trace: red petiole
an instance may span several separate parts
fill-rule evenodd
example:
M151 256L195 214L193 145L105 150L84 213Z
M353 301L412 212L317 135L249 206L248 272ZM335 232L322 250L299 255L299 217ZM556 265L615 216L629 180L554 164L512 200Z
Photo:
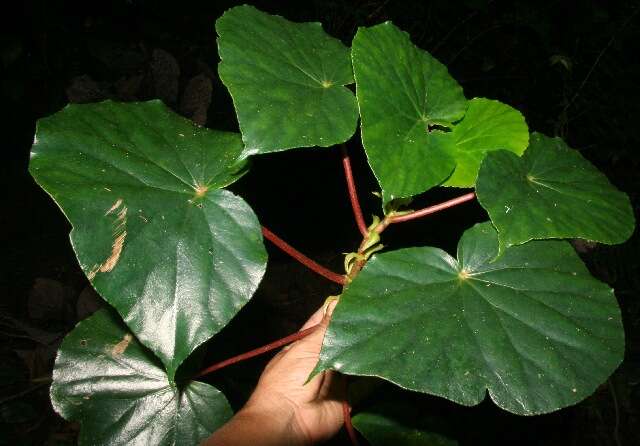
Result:
M338 284L343 285L346 283L345 277L333 272L317 263L300 252L270 231L270 230L263 226L262 231L263 236L269 240L280 249L310 269L328 279Z
M423 217L455 206L474 199L476 195L475 195L474 191L429 207L406 214L395 216L390 219L390 224L399 223Z
M349 156L345 144L341 145L342 155L342 162L344 171L353 212L358 229L363 237L367 237L368 232L366 223L365 223L361 209L354 180Z
M347 400L342 401L344 425L351 442L353 446L359 446L358 438L352 423L351 418L351 409Z
M198 378L230 365L243 361L268 352L303 338L311 334L318 328L319 324L315 325L290 335L272 342L263 346L242 354L230 358L214 364L200 371L195 377Z

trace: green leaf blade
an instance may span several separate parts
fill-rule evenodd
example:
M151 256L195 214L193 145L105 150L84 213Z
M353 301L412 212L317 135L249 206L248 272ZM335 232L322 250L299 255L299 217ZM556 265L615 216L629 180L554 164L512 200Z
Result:
M633 213L628 197L611 185L607 178L577 152L571 149L559 138L550 138L538 133L533 133L529 147L521 158L507 152L499 151L490 153L482 164L478 175L477 194L480 204L485 208L498 231L501 251L510 246L521 244L534 239L559 238L581 238L609 244L622 243L631 236L635 226Z
M266 259L259 222L251 209L240 197L219 188L236 180L243 172L242 144L239 135L203 129L174 114L159 102L128 104L107 102L98 104L73 105L39 123L30 168L35 179L56 201L72 224L71 240L80 264L96 289L121 315L139 339L164 362L171 380L180 364L193 350L220 330L251 297L264 274Z
M432 432L430 428L433 421L420 412L416 413L415 408L408 404L391 403L376 405L362 412L357 413L352 420L354 426L367 440L373 446L399 445L408 446L456 446L458 443L439 434Z
M428 131L429 124L449 127L464 115L466 104L462 89L449 74L445 66L410 42L409 35L388 22L368 28L359 28L353 41L352 57L362 124L362 139L369 162L381 186L385 202L395 198L408 197L421 193L439 184L449 176L455 167L454 161L447 151L451 140L442 131Z
M509 106L498 101L481 98L475 98L469 101L469 105L463 120L455 126L452 132L452 137L455 141L453 155L456 161L456 167L451 177L444 182L442 186L465 187L473 187L482 161L489 151L501 149L510 151L518 155L522 154L526 148L529 140L528 128L523 116L516 110Z
M79 421L81 425L79 444L142 445L196 445L228 420L233 414L224 396L216 389L209 385L192 381L179 390L170 382L167 375L155 357L138 342L114 313L108 310L101 310L82 322L65 338L59 351L54 369L51 398L54 409L65 419Z
M483 401L487 389L494 403L513 413L527 415L545 413L574 404L592 393L615 369L623 358L624 342L620 313L611 289L591 277L569 244L557 241L541 241L510 248L496 261L497 234L490 224L486 223L468 230L460 241L457 260L436 248L413 248L376 255L349 286L336 309L326 335L317 371L329 368L350 374L382 377L407 389L438 395L464 405L473 405Z
M345 142L354 134L358 117L357 105L353 93L344 86L354 82L348 49L338 40L327 35L319 23L293 23L279 16L270 15L245 5L232 8L216 21L220 57L219 72L221 79L230 92L234 102L243 139L249 153L267 153L300 147L326 147Z

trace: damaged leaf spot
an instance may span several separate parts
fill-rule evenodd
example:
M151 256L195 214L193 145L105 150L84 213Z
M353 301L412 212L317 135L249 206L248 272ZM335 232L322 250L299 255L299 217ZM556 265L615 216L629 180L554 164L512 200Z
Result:
M98 272L111 272L118 262L123 249L127 233L126 230L127 215L128 209L123 203L123 199L119 198L116 201L105 214L105 217L117 211L116 218L114 225L114 239L112 246L111 253L107 259L99 265L94 265L87 275L89 280L93 280Z
M438 132L443 133L447 133L451 132L451 129L444 125L436 123L427 123L426 129L427 133Z
M112 246L112 252L108 259L100 266L99 271L102 272L109 272L114 268L118 261L123 248L124 242L126 235L126 231L123 231L120 235L116 237Z
M122 340L112 347L110 351L110 356L115 357L119 356L123 354L127 348L130 342L132 341L133 337L130 333L126 333Z
M121 198L118 198L116 202L113 205L105 214L105 216L109 215L122 205L123 201Z

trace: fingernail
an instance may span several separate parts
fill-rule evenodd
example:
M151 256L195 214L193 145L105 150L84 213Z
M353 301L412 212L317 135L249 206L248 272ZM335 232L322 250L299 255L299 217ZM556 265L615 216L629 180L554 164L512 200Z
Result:
M324 312L323 310L324 315L331 315L339 301L339 296L329 296L325 301L324 308Z

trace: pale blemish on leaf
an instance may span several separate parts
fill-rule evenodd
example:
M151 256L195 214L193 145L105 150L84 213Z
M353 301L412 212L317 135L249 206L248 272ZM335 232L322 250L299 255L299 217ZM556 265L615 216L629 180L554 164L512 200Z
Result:
M126 350L128 346L133 339L133 336L128 333L124 335L123 339L112 347L109 352L112 357L116 357L122 355Z
M114 224L114 239L112 246L111 253L107 259L99 265L95 265L89 272L87 276L90 281L93 280L98 272L111 272L118 262L123 249L127 233L126 230L127 215L128 209L123 203L122 199L118 198L114 204L106 211L105 216L107 216L117 211L117 215Z
M107 272L112 271L119 259L122 251L125 239L127 234L125 230L119 235L117 236L113 243L111 255L109 257L99 268L99 272Z
M105 216L109 215L122 205L123 201L121 198L118 198L114 204L112 205L110 209L106 211Z

